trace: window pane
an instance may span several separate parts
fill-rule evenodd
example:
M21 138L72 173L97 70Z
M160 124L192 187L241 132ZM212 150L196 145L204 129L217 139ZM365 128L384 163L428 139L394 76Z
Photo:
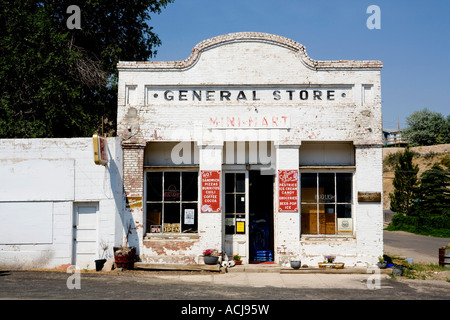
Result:
M225 218L225 233L228 234L234 234L235 232L235 216L233 215L226 215Z
M234 192L234 173L226 173L225 176L225 192L228 193Z
M234 194L226 194L225 197L225 213L233 213L235 212L234 201Z
M180 223L180 204L178 203L164 203L164 224L169 223Z
M183 201L197 201L198 199L198 173L196 172L183 172L182 175L182 194L181 196Z
M352 202L352 174L350 173L337 173L336 176L336 183L337 203L341 203L345 202L350 203Z
M351 218L351 204L338 204L337 207L337 217L340 218Z
M334 173L319 173L319 202L322 203L330 203L335 201L334 177Z
M236 176L236 192L245 192L245 174L243 173L237 173Z
M147 201L161 201L162 199L162 172L148 172L146 176L147 178Z
M302 173L301 176L301 202L309 202L314 203L316 202L317 188L317 175L314 173Z
M157 233L162 232L161 219L162 221L162 204L160 203L147 203L147 207L146 222L147 233Z
M181 232L186 233L198 232L197 231L197 225L198 227L197 220L197 211L198 213L197 207L197 203L183 203L182 206L182 228Z
M335 234L335 205L333 204L328 204L326 205L319 205L319 233L322 234Z
M245 213L245 194L237 194L235 195L236 199L236 213Z
M164 175L164 201L180 201L180 173L178 172L165 172Z
M302 204L301 207L301 230L302 234L317 234L317 205L313 204Z

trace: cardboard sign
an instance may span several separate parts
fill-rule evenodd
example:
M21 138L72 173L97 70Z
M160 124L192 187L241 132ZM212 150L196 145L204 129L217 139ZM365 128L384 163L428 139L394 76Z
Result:
M352 218L338 218L338 233L352 234L353 232Z
M298 212L298 170L278 170L278 185L279 193L278 197L279 205L279 212Z
M221 172L220 170L215 171L211 171L201 170L201 191L202 195L201 212L204 213L221 212L220 200Z

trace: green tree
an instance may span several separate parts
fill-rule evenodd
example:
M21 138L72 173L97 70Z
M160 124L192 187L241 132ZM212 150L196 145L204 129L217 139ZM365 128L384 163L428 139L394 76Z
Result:
M151 14L157 14L173 0L137 0L132 2L122 1L91 0L89 1L55 0L33 1L27 0L1 1L0 8L0 73L0 138L55 137L88 136L101 129L105 118L105 130L110 131L115 128L117 103L117 74L116 65L119 60L147 60L156 54L155 48L162 43L149 24ZM70 5L78 5L81 11L81 29L69 29L65 23L72 13L65 13Z
M408 127L401 133L412 146L427 145L431 145L445 143L450 143L450 117L445 118L441 113L433 112L426 108L422 110L414 112L407 118Z
M413 214L412 206L417 194L418 182L417 178L418 166L412 163L413 152L406 148L399 156L399 160L395 167L395 171L393 183L394 193L389 194L390 200L390 207L392 211L408 215Z
M420 179L420 185L418 195L418 200L416 205L416 211L418 211L418 216L427 217L434 215L441 216L446 215L450 215L450 168L448 163L442 167L439 163L435 163L430 169L423 172Z

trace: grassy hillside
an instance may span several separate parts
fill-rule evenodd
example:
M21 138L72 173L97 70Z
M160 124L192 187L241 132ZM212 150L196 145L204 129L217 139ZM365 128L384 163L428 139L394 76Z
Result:
M419 166L418 179L423 171L430 169L435 162L440 162L445 156L450 157L450 144L444 144L440 145L415 147L409 149L414 152L413 163ZM389 193L393 193L393 188L392 184L394 177L395 163L395 158L394 154L398 152L403 152L404 148L384 148L383 151L383 198L383 205L384 209L389 209L390 205Z

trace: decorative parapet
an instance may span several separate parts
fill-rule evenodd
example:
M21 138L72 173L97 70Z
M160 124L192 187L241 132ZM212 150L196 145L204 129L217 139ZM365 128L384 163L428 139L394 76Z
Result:
M205 40L201 42L194 47L190 56L186 60L172 61L122 61L117 64L118 70L131 69L145 69L158 70L158 69L182 71L191 68L199 59L201 53L216 47L232 43L241 42L263 42L284 47L297 53L303 64L310 69L318 71L321 70L357 70L366 69L380 70L383 66L381 61L371 60L356 61L354 60L318 61L311 58L307 55L305 46L297 42L282 36L264 33L252 32L242 32L238 33L233 33L222 35Z

